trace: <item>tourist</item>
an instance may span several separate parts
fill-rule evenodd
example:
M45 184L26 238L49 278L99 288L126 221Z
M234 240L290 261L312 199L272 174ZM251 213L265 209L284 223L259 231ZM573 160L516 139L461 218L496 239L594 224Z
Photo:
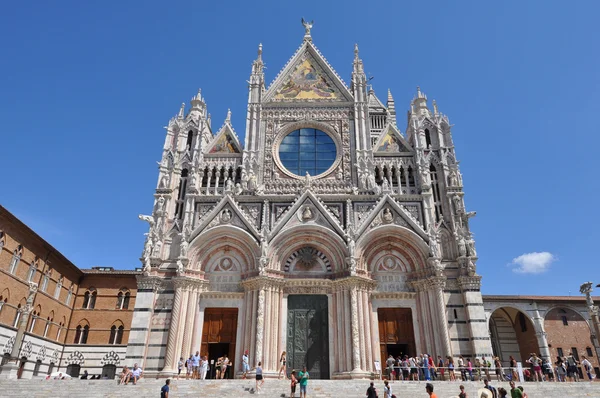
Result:
M503 370L501 362L499 358L500 357L495 357L494 360L495 373L497 378L497 382L498 380L499 382L504 380Z
M373 382L370 382L370 386L367 390L366 394L367 398L378 398L377 394L376 389Z
M403 380L410 380L410 365L407 354L405 355L401 363L402 369Z
M522 386L518 386L517 389L521 391L522 395L523 398L528 398L527 394L524 392L524 388Z
M295 397L296 386L298 383L298 379L296 378L296 374L295 370L292 370L290 377L291 382L290 385L291 389L291 393L290 397L293 398Z
M394 375L393 377L394 367L395 361L391 353L386 361L386 367L388 378L388 379L393 381Z
M565 367L565 363L561 357L557 355L557 361L555 362L556 368L556 377L558 382L565 382L566 380L566 376L567 372Z
M128 367L126 366L124 366L121 373L121 377L119 383L120 384L127 384L128 380L128 377L130 372Z
M441 380L445 380L445 365L443 360L441 356L438 355L438 368L440 372L441 376Z
M434 356L428 355L428 360L430 372L432 380L436 380L437 378L437 371L433 357Z
M466 376L466 372L464 364L464 359L462 355L460 355L457 362L458 367L461 374L461 380L463 381L467 381Z
M278 379L281 379L282 372L283 372L283 376L286 377L286 351L283 351L280 357L280 367L279 372Z
M517 370L517 362L513 356L509 356L510 367L511 373L511 380L515 381L519 379L518 373Z
M196 351L196 353L192 358L193 375L192 376L193 379L198 379L199 377L199 372L200 358L199 351Z
M592 365L588 359L587 360L586 356L582 356L582 361L581 363L587 375L590 382L594 381L593 380L592 373Z
M478 380L482 380L483 379L483 375L482 366L481 362L479 358L475 358L474 365L476 369L477 378Z
M437 395L432 391L434 391L434 387L431 383L427 383L426 386L426 391L429 395L430 398L437 398Z
M416 381L418 380L418 371L417 362L414 357L410 357L409 359L410 367L410 379Z
M387 380L385 380L384 383L384 398L392 398L392 389Z
M484 389L485 389L489 390L492 394L493 397L496 397L497 395L497 393L496 388L491 385L487 379L484 379Z
M86 370L84 370L84 374L79 378L83 380L89 379L88 378L88 371Z
M449 356L447 358L447 364L449 376L449 380L452 381L456 381L456 378L454 370L455 369L454 364L453 358Z
M426 354L423 354L421 358L422 364L421 362L423 376L424 380L429 381L431 380L429 368L429 364L428 357Z
M215 373L216 371L215 379L221 379L221 369L223 362L224 358L219 356L215 365Z
M247 377L247 373L249 370L249 365L248 350L246 350L242 356L242 379L246 379Z
M508 394L507 390L501 387L501 388L498 389L499 397L500 398L507 398L507 394Z
M170 388L169 387L170 383L170 379L168 379L165 381L165 385L161 388L161 398L168 398L169 396L169 392Z
M532 353L531 357L526 361L531 364L533 368L534 378L536 381L541 382L543 381L542 369L541 364L542 364L542 360L534 353Z
M184 362L183 357L180 357L180 360L178 362L178 369L177 380L181 379L180 378L180 375L184 366Z
M397 380L404 380L404 378L402 372L401 363L402 365L402 360L401 356L398 356L396 359L394 370L395 374Z
M473 374L473 366L470 358L467 358L467 370L469 377L468 375L468 380L470 381L474 381Z
M543 366L543 371L546 376L546 380L551 381L549 380L556 381L554 377L554 372L550 360L544 358L542 368Z
M186 380L189 379L193 372L193 362L192 358L193 356L191 353L188 359L187 359L185 364L186 370Z
M482 361L481 361L485 374L485 376L487 380L491 380L490 374L491 362L487 360L486 359L483 355L482 357Z
M221 379L224 379L227 373L227 370L230 363L229 359L227 355L224 355L221 365Z
M206 355L202 358L200 366L200 378L201 380L205 380L207 372L209 369L209 364L207 356Z
M511 391L511 398L523 398L523 394L521 390L515 387L515 382L511 380L509 384L511 388L510 393Z
M140 378L142 377L143 371L141 368L139 368L137 363L135 363L129 375L125 384L131 379L133 380L133 384L136 385Z
M568 379L572 382L573 381L577 382L579 377L578 376L578 371L577 366L578 362L574 357L572 352L570 352L568 357L567 358L566 363L567 361L567 375Z
M458 398L467 398L467 392L466 394L464 385L461 385L459 386L460 392L458 395Z
M299 373L300 395L300 398L306 398L307 385L309 377L309 373L307 371L306 366L303 366L303 370Z
M256 368L256 378L255 376L256 382L256 394L260 394L260 391L264 383L264 381L262 371L262 362L258 362L258 364Z

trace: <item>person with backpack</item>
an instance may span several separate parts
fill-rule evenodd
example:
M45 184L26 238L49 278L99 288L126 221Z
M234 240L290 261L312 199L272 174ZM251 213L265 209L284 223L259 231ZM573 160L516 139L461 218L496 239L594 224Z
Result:
M567 362L567 376L570 382L575 381L575 382L579 381L578 369L577 368L578 362L574 357L572 352L570 352L566 362Z
M170 383L170 379L168 379L165 381L165 385L161 388L161 398L168 398L169 396L170 386L169 388Z
M366 394L367 398L378 398L377 392L373 382L371 382L369 387L367 390Z

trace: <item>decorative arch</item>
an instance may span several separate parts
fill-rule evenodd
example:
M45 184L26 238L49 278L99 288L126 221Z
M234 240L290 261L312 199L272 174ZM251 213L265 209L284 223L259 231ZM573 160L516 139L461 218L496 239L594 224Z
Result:
M324 272L339 272L344 270L345 266L345 260L348 255L346 244L339 235L332 230L323 226L316 224L307 224L295 226L281 231L270 243L267 256L270 260L269 268L285 271L287 266L287 270L294 269L298 259L297 257L304 248L310 248L312 252L304 251L308 254L312 253L317 263L321 264Z
M442 259L448 261L453 261L457 256L457 250L455 241L451 233L447 229L443 228L440 231L440 236L442 252Z
M246 231L234 226L227 225L225 226L218 226L196 236L190 244L189 255L191 268L195 270L200 270L209 272L218 268L217 260L226 257L235 258L239 267L239 272L246 272L258 269L256 263L256 259L260 254L260 249L258 244L254 238Z
M113 322L113 323L110 329L110 334L108 343L113 345L122 344L122 340L124 331L124 326L123 322L119 319L118 319Z
M76 327L75 332L74 344L86 344L90 328L90 325L88 321L84 318L78 322L78 326Z
M14 274L16 274L18 266L22 256L22 245L19 245L13 252L13 256L10 262L9 267L9 273Z
M97 291L95 287L89 287L84 294L84 298L82 306L83 309L94 309L97 295Z
M83 354L79 351L73 351L66 360L67 365L83 365L85 362L85 358Z
M427 243L419 236L416 233L405 227L393 224L389 224L371 229L357 241L357 251L360 255L362 269L377 273L379 266L382 266L381 271L385 271L390 263L387 259L395 259L397 263L393 270L405 272L410 274L418 271L422 271L426 266L426 261L429 249Z
M521 362L529 358L529 354L533 352L539 353L540 349L536 335L536 329L532 318L524 311L516 306L508 305L506 306L499 306L491 312L488 322L493 352L495 356L498 356L504 365L509 365L511 356Z
M126 287L122 287L117 295L117 298L116 309L122 309L127 310L129 307L130 300L131 294L130 290Z

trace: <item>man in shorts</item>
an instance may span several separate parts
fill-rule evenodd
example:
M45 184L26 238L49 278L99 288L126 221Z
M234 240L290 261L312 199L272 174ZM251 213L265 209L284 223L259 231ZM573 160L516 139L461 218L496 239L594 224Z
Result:
M305 365L302 370L298 375L300 387L300 398L306 398L307 383L308 383L309 374L307 370Z
M242 358L242 370L243 376L242 374L242 379L246 379L247 377L247 372L249 371L248 354L248 350L246 350L243 355Z
M194 379L198 379L199 378L199 374L200 358L199 352L198 350L194 356L192 356L192 362L193 374L192 378Z

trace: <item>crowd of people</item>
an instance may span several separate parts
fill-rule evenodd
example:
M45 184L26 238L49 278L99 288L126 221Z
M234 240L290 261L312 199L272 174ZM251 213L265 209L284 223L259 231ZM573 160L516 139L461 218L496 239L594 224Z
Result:
M400 380L407 381L411 380L418 381L443 380L456 381L460 379L461 381L492 380L492 372L497 381L520 381L517 362L512 355L509 359L509 367L504 367L499 357L488 358L484 357L471 359L470 357L459 356L456 360L449 356L444 359L440 355L435 360L433 356L426 354L414 356L403 355L395 357L390 354L385 363L385 368L382 373L390 381ZM532 353L523 365L523 381L536 381L540 382L551 381L581 381L579 364L590 382L596 377L592 364L584 355L580 363L571 352L567 357L558 357L554 365L547 359L543 359L537 353Z
M516 386L512 380L510 383L510 391L507 390L501 387L497 389L491 385L487 379L484 379L484 386L478 391L477 396L472 398L508 398L510 392L510 398L528 398L522 386ZM388 380L384 380L383 393L383 398L396 398L396 396L393 392L393 388ZM371 382L366 392L366 398L380 398L374 382ZM434 385L428 382L425 386L425 392L431 398L437 398L437 396L434 392ZM468 398L464 385L460 385L459 388L458 398Z

